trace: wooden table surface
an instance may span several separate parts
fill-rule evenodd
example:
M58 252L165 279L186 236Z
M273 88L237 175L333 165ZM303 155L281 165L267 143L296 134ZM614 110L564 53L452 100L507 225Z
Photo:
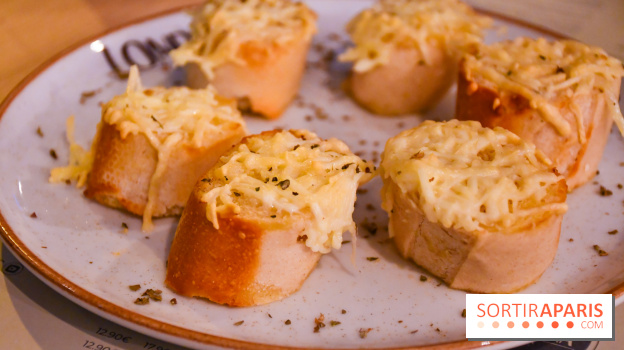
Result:
M57 0L50 1L32 0L0 0L0 7L0 85L0 102L24 78L38 66L65 49L84 40L138 19L163 12L169 9L200 4L201 0Z

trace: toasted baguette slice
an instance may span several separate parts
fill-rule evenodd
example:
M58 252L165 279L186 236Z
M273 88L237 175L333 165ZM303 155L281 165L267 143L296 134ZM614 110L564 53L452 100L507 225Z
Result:
M346 89L356 102L374 113L384 115L398 115L424 111L434 106L445 94L456 78L457 64L462 53L469 50L482 40L483 29L489 26L491 22L488 18L478 15L466 5L456 0L380 0L370 9L363 11L348 24L347 29L355 45L340 56L338 60L354 63L351 75L346 82Z
M316 14L302 3L295 3L288 0L219 0L209 2L196 13L191 24L192 36L190 40L179 48L171 52L171 57L176 65L185 67L188 85L193 88L204 88L210 83L224 96L237 99L242 110L255 112L273 120L279 117L297 93L305 68L306 57L312 37L316 30Z
M246 133L245 124L232 101L219 97L211 90L191 90L179 87L167 89L160 87L145 90L141 86L137 70L134 66L130 74L128 89L125 94L117 96L103 106L101 124L95 141L93 165L86 184L85 196L112 207L119 208L144 217L144 230L150 231L152 217L180 214L197 179L215 164L221 155L239 141Z
M278 219L252 211L247 212L243 215L219 215L219 230L206 218L207 204L200 200L209 185L201 183L193 192L187 204L177 229L168 258L166 284L177 293L182 295L204 297L216 303L234 306L245 306L260 305L282 299L298 290L316 265L322 254L311 250L302 241L306 226L306 217L295 220L288 220L289 225L281 225L282 218Z
M237 99L239 109L260 114L270 119L275 119L280 117L297 93L305 68L306 57L310 43L310 39L307 40L296 41L287 46L272 47L268 49L247 45L241 48L244 63L234 62L227 62L214 69L214 79L209 79L198 63L189 63L185 65L188 86L192 88L204 88L211 83L221 95Z
M122 209L134 214L142 216L147 205L150 183L158 163L158 153L144 134L128 134L124 140L116 126L105 123L101 127L99 140L95 149L95 157L84 195L110 207ZM240 124L231 123L223 127L223 135L215 137L209 146L196 148L188 145L179 145L173 148L158 184L156 192L157 199L152 210L152 217L180 215L196 181L217 162L220 156L227 151L245 135L245 128Z
M387 64L363 72L353 71L347 82L346 89L355 101L363 107L376 114L391 116L423 111L435 105L445 94L453 83L457 73L457 60L448 55L443 48L428 44L429 61L426 65L421 51L415 48L393 48L390 52Z
M536 282L552 262L556 254L563 215L556 215L535 223L534 227L519 232L489 231L478 232L445 227L437 223L430 222L415 204L416 200L401 192L397 185L391 183L390 190L394 199L393 205L394 213L390 217L390 225L396 246L403 257L412 260L448 284L451 288L480 293L509 293L518 291ZM566 189L562 180L561 188Z
M514 41L495 44L481 49L477 55L468 57L460 63L456 110L456 117L461 120L475 120L488 127L503 127L534 144L547 155L566 178L569 191L587 182L595 175L614 120L618 121L620 127L624 126L617 102L621 80L624 70L618 60L607 57L602 50L571 41L547 42L543 39L536 40L521 38ZM501 55L514 59L500 60Z
M343 231L355 232L352 214L358 185L372 177L374 169L349 151L345 144L335 139L324 141L312 133L301 130L273 131L247 137L220 160L197 184L182 215L168 258L166 285L181 295L203 297L217 303L238 306L261 305L284 298L298 290L311 272L322 254L341 247Z
M567 189L564 178L554 173L549 163L533 145L527 144L511 133L501 128L493 130L482 128L477 122L460 122L455 120L447 123L424 122L421 126L404 132L389 140L384 151L380 168L384 184L382 191L382 207L389 213L389 230L401 255L412 260L444 281L452 288L481 293L505 293L517 291L537 281L555 257L563 215L567 208L565 204Z

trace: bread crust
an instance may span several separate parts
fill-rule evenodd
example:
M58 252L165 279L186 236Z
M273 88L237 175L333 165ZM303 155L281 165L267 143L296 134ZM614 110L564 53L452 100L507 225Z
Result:
M526 141L533 143L552 160L561 174L565 176L570 191L588 181L596 174L613 122L605 100L597 90L592 95L578 95L571 98L561 94L551 102L559 111L571 128L569 135L563 136L549 123L544 120L535 109L531 108L529 100L523 96L500 89L491 82L477 76L476 72L468 71L463 60L460 64L457 93L456 118L460 120L477 120L484 126L492 128L498 126L508 129ZM571 104L576 104L581 112L587 142L583 143L579 141L576 119ZM619 95L620 81L616 80L610 85Z
M393 211L390 215L389 230L401 255L414 261L419 265L440 278L452 288L479 293L508 293L515 292L535 283L552 262L556 254L563 214L550 216L526 229L512 228L504 232L485 231L479 232L470 232L462 229L446 228L437 223L429 221L409 194L402 193L397 184L389 183L393 201ZM565 199L566 191L565 182L561 179L552 195Z
M96 146L93 166L87 182L85 196L110 207L122 209L137 215L143 215L147 203L150 181L158 162L158 153L143 134L128 134L124 139L116 126L102 122ZM208 147L196 148L184 145L176 146L171 155L158 187L158 199L154 205L153 217L176 215L180 214L197 179L206 171L216 163L220 156L242 138L246 134L243 126L233 123L226 123L224 136L215 138L213 143Z
M235 157L240 147L237 146L198 181L184 210L173 241L169 255L166 282L167 286L181 295L206 298L214 302L234 306L246 306L259 305L283 299L298 290L316 265L325 250L315 246L315 213L311 210L277 210L263 201L262 197L256 197L234 193L237 198L234 205L223 204L217 207L215 202L218 198L206 199L206 194L209 198L212 191L230 185L236 181L236 176L226 184L221 167ZM256 139L270 140L282 130L272 130L242 138L240 145L253 143ZM302 130L289 130L292 135L304 141L307 134ZM259 166L255 162L253 167L244 169L247 172L255 172ZM213 204L217 208L215 220L212 214ZM274 187L280 185L273 180L268 186ZM265 192L266 188L257 187L256 192ZM315 138L309 142L320 142ZM296 179L294 183L288 185L297 186ZM299 194L293 191L293 198ZM225 204L230 201L221 199ZM236 158L237 162L244 158Z
M376 114L391 116L424 111L436 105L439 100L443 97L453 83L457 72L457 59L448 54L445 47L430 45L427 49L430 54L430 61L426 63L420 50L416 48L394 47L390 53L388 63L364 72L353 71L347 82L347 90L356 102L363 107Z
M239 100L239 107L244 110L249 109L270 119L277 119L288 106L297 93L304 73L307 53L312 38L302 40L295 40L285 45L263 44L252 42L243 44L239 49L238 57L242 57L246 61L244 65L234 62L229 62L214 68L214 78L210 80L197 63L189 63L185 65L188 86L192 88L205 88L210 82L218 90L221 95Z
M199 186L193 191L180 221L169 255L165 284L177 293L185 296L206 298L216 303L234 306L247 306L260 305L282 299L298 290L316 265L321 255L312 251L297 239L304 233L305 221L292 221L288 226L282 225L276 220L269 222L249 211L236 215L232 213L218 216L220 229L216 230L206 217L206 203L200 201L203 190Z

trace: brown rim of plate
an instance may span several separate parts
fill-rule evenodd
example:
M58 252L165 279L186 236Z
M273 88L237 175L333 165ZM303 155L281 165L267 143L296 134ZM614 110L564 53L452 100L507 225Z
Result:
M21 262L25 263L31 272L41 279L45 279L48 285L53 285L64 296L91 311L98 310L131 323L125 326L139 332L143 332L145 328L156 333L162 333L167 335L205 344L242 349L263 350L275 349L290 350L325 350L329 348L307 348L271 345L227 338L195 331L162 322L118 306L95 295L75 284L48 266L27 247L23 243L16 235L0 211L0 236ZM0 121L10 104L24 88L50 66L77 49L103 36L137 24L180 11L192 7L186 6L172 8L162 12L134 20L85 39L63 50L39 66L29 74L14 88L9 92L0 105ZM429 349L447 350L480 348L496 344L504 343L504 341L478 341L461 340L457 341L428 345L391 348L375 348L381 350ZM475 7L476 11L494 18L537 31L556 38L562 39L567 37L559 33L527 22L481 9ZM617 298L624 295L624 282L606 292ZM82 305L71 297L77 299L86 305Z

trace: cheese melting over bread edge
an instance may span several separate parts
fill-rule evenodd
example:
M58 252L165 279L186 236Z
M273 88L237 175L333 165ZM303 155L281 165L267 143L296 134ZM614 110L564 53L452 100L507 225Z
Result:
M482 41L484 29L492 25L492 21L487 17L476 14L470 7L457 0L381 0L371 8L363 11L350 21L347 26L347 31L356 45L338 57L340 61L354 61L353 69L357 72L364 72L388 63L393 47L415 48L421 51L425 64L429 64L431 60L429 52L432 46L440 47L455 57L459 58L461 52L468 50Z
M316 14L304 4L291 2L290 0L213 0L208 2L194 15L191 25L192 38L178 49L169 52L175 65L181 66L193 62L198 64L209 78L213 78L213 69L227 62L232 62L242 65L246 64L245 58L240 51L241 45L252 44L254 48L263 49L270 53L273 46L282 46L290 44L295 40L309 40L316 31Z
M305 244L315 252L327 253L341 246L343 232L349 230L355 235L356 227L352 219L357 187L372 178L376 171L375 167L352 153L344 143L336 139L322 140L313 133L305 130L279 131L271 136L261 134L248 137L233 150L224 156L202 181L211 183L207 190L200 199L207 204L207 218L217 230L219 226L219 214L230 213L236 214L249 211L266 215L268 219L286 222L301 214L304 220L311 218L305 229Z
M382 191L382 206L388 213L392 212L393 200L389 182L395 183L403 193L410 196L431 222L439 223L445 227L473 231L515 229L529 226L550 215L561 214L567 210L564 189L563 200L553 200L551 192L563 178L552 170L552 164L534 145L523 142L514 134L502 128L488 129L473 121L463 122L452 120L448 122L427 121L415 128L402 132L388 141L383 154L380 169L384 185Z
M522 38L481 46L477 53L466 56L465 66L469 81L475 75L492 82L500 89L517 93L530 101L530 106L534 109L563 136L568 136L571 131L570 125L561 115L559 110L549 102L561 95L569 97L573 104L571 109L575 116L578 132L578 138L581 145L586 142L586 133L579 107L574 107L573 96L588 94L599 94L603 96L611 116L624 136L624 122L618 102L619 89L613 90L614 81L617 80L617 87L624 74L624 67L622 62L606 54L604 50L570 40L565 40L550 42L543 38L534 39Z
M143 231L151 231L153 227L152 220L153 209L158 200L157 195L160 182L167 167L169 157L174 149L184 146L194 148L210 147L214 140L225 133L224 125L238 124L245 128L245 124L233 100L218 96L212 88L194 90L184 87L157 87L146 89L142 87L137 66L131 66L126 92L113 98L102 107L102 122L116 126L123 140L129 135L144 135L157 153L157 166L151 177L148 193L148 200L143 215ZM78 177L78 186L84 185L93 163L93 148L88 154L73 142L73 118L68 126L68 138L70 142L70 163L68 167L52 169L51 182L60 182Z

